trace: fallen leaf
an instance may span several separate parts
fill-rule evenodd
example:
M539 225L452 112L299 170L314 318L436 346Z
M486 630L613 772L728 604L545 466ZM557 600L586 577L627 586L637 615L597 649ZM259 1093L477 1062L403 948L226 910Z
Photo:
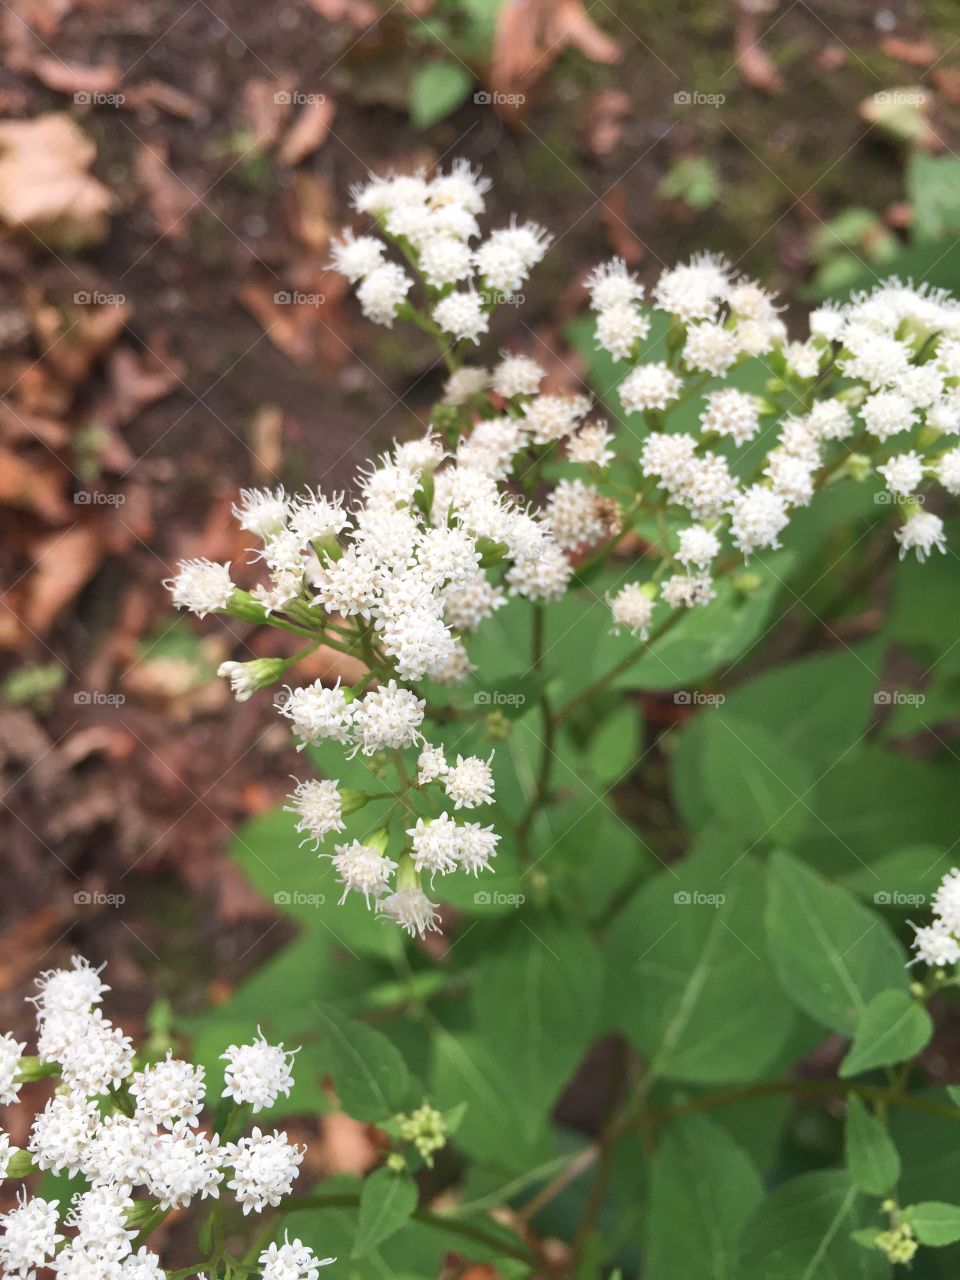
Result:
M960 71L947 68L938 68L931 71L931 77L936 85L952 103L960 103Z
M139 110L150 106L177 118L195 120L201 119L209 114L206 107L184 91L154 79L124 89L125 99L123 106Z
M337 215L336 200L329 183L301 170L294 175L290 213L289 219L294 233L308 247L318 252L325 251L337 228Z
M374 24L382 16L381 11L377 6L367 0L307 0L311 7L322 16L332 23L344 21L357 28L362 29Z
M510 111L523 106L524 90L538 81L568 45L573 45L592 61L608 64L618 62L623 55L620 46L591 20L580 0L508 0L499 12L491 55L489 76L491 87L507 100L503 105Z
M583 126L587 146L594 156L603 157L610 155L620 143L623 131L623 122L631 111L631 100L628 94L619 90L604 90L594 95L588 103Z
M48 113L29 121L0 121L0 219L10 230L30 232L43 242L58 248L73 249L102 240L107 231L111 198L107 188L88 172L97 152L94 145L84 132L66 113Z
M759 15L746 0L739 0L735 7L734 30L734 48L737 67L744 82L752 87L771 94L781 92L784 86L782 77L772 61L760 44Z
M73 0L17 0L12 9L19 25L25 25L48 39L57 33L63 19L73 9Z
M35 334L40 345L45 365L56 373L69 388L76 388L85 382L91 371L115 344L133 310L123 299L101 304L79 300L62 308L46 303L36 290L28 289L25 294ZM92 294L82 292L75 295L77 299L90 298Z
M288 82L254 77L245 84L243 94L243 116L259 145L270 146L275 142L292 100Z
M277 299L290 296L284 291L279 291L271 284L248 283L238 291L239 300L253 315L263 329L267 338L280 350L296 363L305 363L312 358L314 343L313 331L316 325L315 308L289 303L282 303Z
M0 447L0 504L32 511L52 524L66 522L70 512L64 496L65 487L70 478L69 472L59 464L30 462L10 450Z
M98 405L97 418L115 428L129 423L147 406L165 397L181 383L182 365L167 354L161 357L152 347L138 354L126 345L115 349L110 358L108 369L110 387L107 395Z
M200 201L170 168L168 161L168 150L165 142L153 141L142 146L137 156L136 171L138 179L146 194L156 227L162 237L184 238L187 233L187 216Z
M42 636L47 632L61 611L79 592L94 575L102 562L104 547L100 529L95 522L89 521L43 539L35 550L35 565L26 585L25 620L30 628Z
M335 114L335 102L329 95L314 95L315 100L304 105L284 139L277 154L280 163L289 166L294 166L316 150L327 137Z
M883 38L880 43L881 50L889 57L912 66L925 67L939 58L939 52L935 45L927 41L917 40L911 40L891 35Z
M39 56L32 60L28 70L47 87L57 92L75 94L105 94L115 89L120 81L120 69L114 65L94 66L72 62L66 62L55 56Z

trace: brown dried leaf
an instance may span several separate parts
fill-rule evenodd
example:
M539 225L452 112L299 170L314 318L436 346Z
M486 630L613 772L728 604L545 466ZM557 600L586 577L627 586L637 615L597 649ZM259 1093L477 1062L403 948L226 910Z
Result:
M617 90L604 90L594 95L588 103L583 125L586 143L592 154L598 157L605 157L612 153L621 141L623 130L622 125L631 108L631 99L627 93Z
M112 353L109 364L110 391L98 407L98 420L105 421L114 427L120 427L133 420L145 407L162 399L181 384L182 365L166 353L162 357L151 348L139 354L126 346L120 346Z
M73 94L82 93L108 93L117 87L120 81L121 73L119 68L112 64L96 66L64 61L55 56L38 56L31 61L29 69L45 86L57 92Z
M57 33L63 18L73 9L73 0L15 0L12 9L12 16L18 20L17 25L25 25L48 39Z
M269 147L275 142L283 122L288 113L291 99L288 82L254 77L245 84L243 94L243 116L259 145Z
M951 103L960 103L960 71L947 68L938 68L931 71L931 76L936 87L941 90Z
M13 231L26 230L52 246L71 249L102 240L106 234L111 198L106 188L88 172L96 153L93 142L66 113L48 113L32 120L0 122L0 221Z
M30 465L22 456L4 448L0 448L0 504L32 511L51 523L64 523L71 512L64 498L64 490L70 475L65 468L51 461L42 465Z
M281 164L293 167L317 149L327 137L335 114L335 102L329 95L316 95L316 101L309 102L301 110L279 148L278 159Z
M26 297L35 333L42 350L45 365L51 370L70 388L76 388L85 382L92 369L115 344L133 309L124 302L99 305L77 302L62 309L48 304L34 291L28 291Z
M783 79L768 55L761 46L758 17L757 13L740 0L734 22L734 47L737 65L742 79L750 86L771 94L781 92L784 86Z
M30 628L41 635L46 633L60 612L78 593L96 572L103 560L104 544L99 525L90 520L45 539L38 545L34 569L27 581L25 596L25 621Z
M177 118L196 120L202 118L206 113L206 109L202 104L185 92L158 80L148 80L124 90L125 96L124 106L139 110L150 106Z
M271 342L292 360L298 363L305 363L312 358L314 347L315 314L316 308L298 305L287 305L277 302L278 292L271 284L248 283L240 289L238 295L241 302L254 316Z
M162 237L184 238L187 233L187 216L200 201L171 169L168 163L168 150L165 142L153 141L142 146L137 156L136 171L138 179L145 192L158 231Z
M302 170L294 175L292 207L290 213L290 219L294 233L309 248L318 252L324 252L337 228L337 214L335 197L329 183Z
M940 54L935 45L928 41L908 39L891 35L883 38L880 43L881 50L889 57L912 66L924 67L938 60Z
M619 61L623 54L620 46L591 20L580 0L509 0L500 10L494 39L490 65L490 84L500 93L511 96L536 83L568 45L573 45L591 60L607 64Z
M307 0L311 7L322 16L332 23L345 21L359 29L365 28L376 22L381 16L381 12L376 5L365 0Z

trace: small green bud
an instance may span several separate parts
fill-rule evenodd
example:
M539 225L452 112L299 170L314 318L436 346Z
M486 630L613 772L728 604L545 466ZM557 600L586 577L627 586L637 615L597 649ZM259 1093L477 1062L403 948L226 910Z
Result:
M368 793L361 790L350 788L345 788L340 791L341 803L341 815L345 817L363 808L369 801Z
M9 1178L14 1177L25 1177L36 1171L38 1167L30 1153L25 1150L17 1150L8 1160L5 1177Z
M495 709L486 716L484 724L485 737L491 741L503 741L508 737L511 731L510 720L501 709Z
M744 595L750 595L757 591L763 584L762 576L757 571L746 570L732 577L732 584L735 590Z
M434 476L432 471L428 471L422 474L420 483L414 495L414 501L419 510L426 516L430 516L433 503L435 488Z
M429 1104L425 1103L409 1115L401 1115L397 1117L398 1125L401 1138L413 1145L429 1167L433 1166L433 1153L446 1145L446 1132L443 1115Z
M389 843L389 833L386 827L379 829L363 840L364 845L375 850L382 855L385 853Z
M325 559L334 562L340 561L343 551L335 535L331 533L322 538L313 540L312 545L322 565Z
M847 456L837 475L846 477L857 483L864 483L872 473L873 468L870 458L864 454L852 453Z
M921 999L925 997L926 993L924 986L920 983L915 981L910 983L909 989L911 994L917 999Z
M392 1171L397 1173L401 1173L405 1171L407 1167L406 1161L402 1154L393 1151L388 1157L386 1163L386 1167Z
M269 621L265 607L248 592L237 587L229 598L226 608L226 613L241 620L254 623L263 623Z

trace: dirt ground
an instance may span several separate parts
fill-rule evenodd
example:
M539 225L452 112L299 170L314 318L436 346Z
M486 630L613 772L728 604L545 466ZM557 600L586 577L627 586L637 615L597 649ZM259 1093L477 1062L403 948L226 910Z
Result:
M186 1010L217 996L283 941L283 928L225 856L231 831L286 792L296 753L266 700L235 705L213 675L220 659L276 651L276 637L175 618L161 583L181 556L232 560L242 578L247 552L229 517L236 489L249 484L348 486L359 462L391 436L417 430L443 382L429 350L406 335L368 326L326 265L328 238L350 217L349 188L369 170L434 164L465 154L491 174L493 223L515 211L544 223L558 241L531 284L525 309L503 315L489 350L509 343L548 362L554 382L575 381L582 362L565 344L564 327L582 308L581 275L601 257L620 252L650 281L661 263L709 246L793 295L809 284L822 225L852 205L876 210L891 236L904 234L904 147L859 112L865 97L898 85L927 85L926 147L952 152L960 146L960 55L949 4L781 3L754 17L717 0L684 0L667 11L643 0L573 9L575 37L542 41L520 29L491 53L432 40L433 19L468 6L392 4L381 12L358 0L290 0L276 5L200 0L24 0L3 12L2 129L40 121L44 134L0 134L0 214L16 199L62 200L64 213L50 225L9 227L0 243L0 511L2 555L0 754L6 803L0 931L0 1003L9 1021L28 976L78 950L110 962L117 1006L136 1020L159 993ZM523 93L520 110L468 98L452 115L419 132L406 114L411 78L425 62L454 57L471 69L479 92ZM705 208L657 188L679 160L707 157L720 189ZM63 153L64 174L50 172L50 153Z

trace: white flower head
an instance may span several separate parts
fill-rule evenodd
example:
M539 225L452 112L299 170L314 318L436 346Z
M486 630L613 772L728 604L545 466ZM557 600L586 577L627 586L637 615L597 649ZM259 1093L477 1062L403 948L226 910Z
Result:
M947 550L943 522L937 515L925 512L915 512L894 534L900 545L900 558L903 559L909 551L914 550L919 561L924 562L934 549L945 554Z
M236 588L230 577L230 562L219 564L203 558L180 561L179 573L174 578L166 580L163 585L171 592L175 607L189 610L201 618L210 613L224 610Z
M254 1113L274 1105L280 1095L288 1096L294 1082L291 1069L296 1051L285 1050L283 1044L269 1045L258 1028L257 1038L248 1044L230 1046L221 1056L227 1064L224 1070L225 1087L221 1096L231 1098L236 1104L251 1104Z
M474 756L464 757L458 754L455 765L449 766L444 779L444 788L449 799L453 801L455 810L462 808L473 808L493 802L494 793L494 781L491 766L492 754L486 761Z

